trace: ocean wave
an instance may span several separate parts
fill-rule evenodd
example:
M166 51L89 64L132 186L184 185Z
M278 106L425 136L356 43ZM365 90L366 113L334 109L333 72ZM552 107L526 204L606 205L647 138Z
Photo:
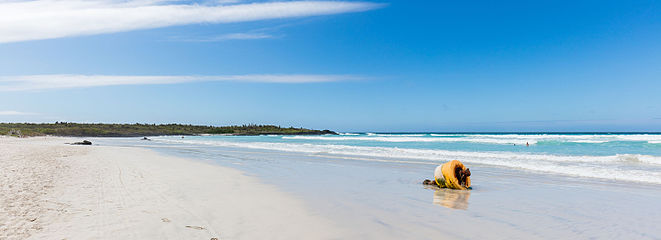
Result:
M393 137L420 137L429 136L426 134L399 134L393 133L395 134L376 134L375 136Z
M373 135L371 136L284 136L283 139L315 140L334 141L368 141L391 142L467 142L510 145L515 144L525 145L527 143L536 145L537 141L533 140L524 141L520 140L479 138L441 138L417 136L404 136L400 135L384 136L379 136Z
M657 156L634 154L622 154L607 156L572 156L537 154L531 154L507 152L475 152L421 149L414 149L390 147L374 147L301 143L248 142L189 140L155 139L161 141L175 143L197 144L224 147L235 147L315 154L324 154L350 156L361 156L373 158L408 159L416 159L431 163L438 163L453 159L459 160L466 163L481 164L566 175L583 177L642 182L661 184L661 171L647 171L645 165L657 170L661 164L661 157Z
M620 161L626 162L637 163L653 164L657 165L661 165L661 157L648 155L636 154L617 154L615 157Z
M582 143L600 143L622 141L628 141L657 142L657 141L661 142L661 134L589 134L578 134L574 135L566 134L505 134L499 135L478 134L474 135L465 135L468 137L481 137L501 139L520 139L542 141L549 140Z
M310 140L343 141L347 140L360 141L399 142L466 142L509 145L516 144L520 145L527 144L536 144L540 142L577 143L584 143L595 144L622 141L641 141L651 143L661 143L661 135L657 134L633 134L605 135L601 134L587 135L538 134L428 134L384 134L368 133L364 135L318 136L294 136L282 137L285 139L303 139Z
M633 134L629 135L615 135L615 138L626 141L648 141L646 142L655 141L661 141L661 135L657 134Z
M608 140L571 140L573 141L568 141L566 142L581 143L602 143L611 142Z

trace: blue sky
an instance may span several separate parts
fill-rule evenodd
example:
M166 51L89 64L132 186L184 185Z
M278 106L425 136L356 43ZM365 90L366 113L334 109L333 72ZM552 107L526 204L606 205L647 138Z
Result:
M661 3L657 1L395 1L207 1L109 0L90 2L37 0L0 2L0 122L53 122L57 121L96 122L190 123L219 125L253 123L331 129L342 131L661 131Z

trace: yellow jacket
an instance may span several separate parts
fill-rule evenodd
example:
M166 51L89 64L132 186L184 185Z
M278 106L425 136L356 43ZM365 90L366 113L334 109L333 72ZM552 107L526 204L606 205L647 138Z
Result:
M460 161L456 160L451 161L443 164L437 167L434 172L434 178L437 184L442 188L447 188L464 190L471 186L470 176L466 178L466 186L459 185L459 181L455 175L455 169L458 168L465 170L466 168Z

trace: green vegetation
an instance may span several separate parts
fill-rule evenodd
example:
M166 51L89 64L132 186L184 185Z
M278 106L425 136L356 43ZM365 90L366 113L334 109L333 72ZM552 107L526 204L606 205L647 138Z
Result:
M189 135L212 134L247 135L264 135L268 134L289 135L308 135L337 134L329 130L315 130L291 127L287 128L271 125L258 125L224 126L220 127L212 126L187 125L179 124L162 124L158 125L154 124L97 124L77 123L57 122L55 123L44 123L40 124L32 123L0 123L0 135L22 136L42 136L46 135L59 136L100 137L131 137L146 136L169 135Z

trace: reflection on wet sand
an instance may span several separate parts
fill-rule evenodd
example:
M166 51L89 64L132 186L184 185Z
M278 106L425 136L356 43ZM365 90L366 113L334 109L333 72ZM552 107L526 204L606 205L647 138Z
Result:
M439 189L435 191L433 198L433 203L445 207L455 209L460 209L464 210L468 208L468 202L470 195L470 191L463 190L445 189Z

